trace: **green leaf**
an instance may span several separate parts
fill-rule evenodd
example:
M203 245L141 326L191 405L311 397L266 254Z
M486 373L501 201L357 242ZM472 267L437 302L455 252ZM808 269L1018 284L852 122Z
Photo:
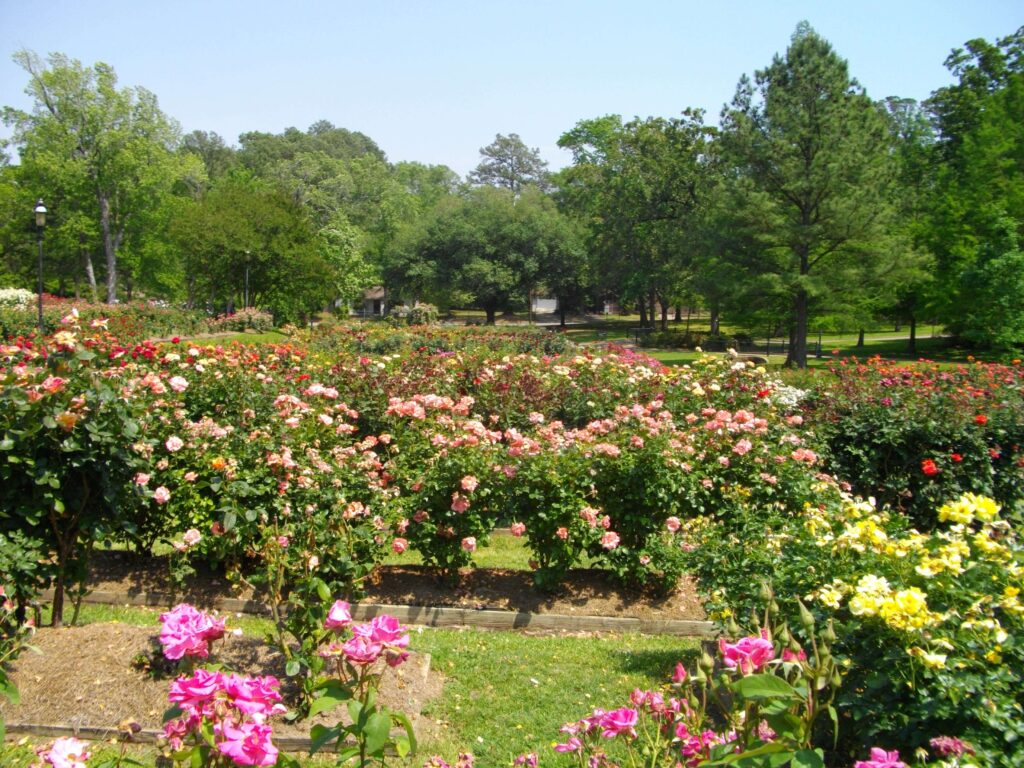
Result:
M15 444L13 439L9 438L5 438L0 441L0 450L4 451L8 451L13 450Z
M313 717L323 712L330 711L338 705L346 701L351 701L351 695L346 689L340 692L336 691L327 692L313 701L310 710L309 717Z
M20 696L17 688L12 681L11 682L1 670L0 673L0 694L6 697L13 705L17 706L20 701Z
M164 711L162 722L166 723L183 715L182 709L176 704Z
M795 768L824 768L825 765L822 752L820 749L813 750L807 749L797 751L793 757L791 765Z
M376 712L369 717L363 729L367 753L376 754L382 750L389 740L391 722L391 718L384 712Z
M301 669L301 663L297 660L294 659L287 662L285 670L287 677L295 677L300 673Z
M794 688L783 679L771 674L758 674L744 677L734 683L733 688L736 694L749 701L761 701L773 699L784 698L799 700L803 698L798 690Z
M328 727L320 724L316 724L312 726L310 733L311 742L309 754L313 754L321 749L332 740L336 740L340 738L342 731L338 726Z
M402 756L402 745L404 744L408 751L415 752L417 748L417 743L411 722L406 714L401 712L392 712L391 716L393 720L404 728L406 733L406 737L397 739L396 742L396 747L399 751L399 755Z
M332 596L331 591L327 584L323 580L317 579L315 582L315 587L319 598L325 602L330 601Z

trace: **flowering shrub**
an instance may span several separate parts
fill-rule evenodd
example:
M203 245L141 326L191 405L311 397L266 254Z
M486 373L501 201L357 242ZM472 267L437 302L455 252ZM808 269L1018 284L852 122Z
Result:
M266 332L274 327L273 317L270 313L254 308L236 310L233 314L220 315L209 320L207 326L211 332L223 332L227 331L240 332L251 330L258 332Z
M899 511L876 508L873 504L841 496L823 485L820 505L808 505L800 517L774 519L765 536L765 527L701 523L688 529L694 548L690 557L716 611L741 614L758 600L754 590L742 581L739 574L763 569L779 593L804 595L817 614L834 618L839 639L832 651L844 666L846 682L836 701L844 750L851 753L876 743L924 748L931 737L963 737L990 765L1011 766L1021 762L1021 721L1017 714L1024 707L1021 645L1024 611L1019 594L1024 557L1015 531L992 499L968 494L939 507L935 514L939 528L927 534L913 530Z
M5 309L26 310L31 307L37 298L38 295L27 289L11 288L0 288L0 309Z
M60 330L61 320L73 311L77 311L83 325L99 324L123 340L140 341L147 338L167 337L176 334L196 334L210 330L205 312L160 306L143 302L128 302L112 305L58 297L44 294L44 328L47 334ZM39 329L36 308L36 294L29 292L29 302L17 307L0 303L0 338L14 339L18 337L33 338Z
M809 401L807 415L828 445L827 464L831 472L851 483L857 493L878 498L881 503L904 509L919 528L928 529L936 524L934 512L944 501L966 491L989 495L1005 507L1007 516L1020 522L1024 503L1024 372L1022 366L974 363L949 369L925 365L905 366L873 358L863 363L843 361L818 388L818 396Z

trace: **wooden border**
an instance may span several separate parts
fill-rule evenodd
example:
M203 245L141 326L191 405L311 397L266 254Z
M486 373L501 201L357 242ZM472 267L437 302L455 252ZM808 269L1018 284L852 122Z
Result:
M393 616L404 623L437 627L468 626L499 630L582 631L631 632L646 634L661 634L699 638L715 637L717 633L714 623L706 621L664 619L645 620L634 618L605 617L581 615L549 614L449 607L392 605L365 603L356 603L351 610L353 618L361 621L385 613ZM119 593L96 591L86 595L82 602L96 604L158 607L169 607L188 596L179 597L164 593L139 592L135 593ZM257 601L232 598L217 598L208 605L223 612L265 615L269 613L267 606ZM40 600L47 601L52 598L52 591L40 594Z

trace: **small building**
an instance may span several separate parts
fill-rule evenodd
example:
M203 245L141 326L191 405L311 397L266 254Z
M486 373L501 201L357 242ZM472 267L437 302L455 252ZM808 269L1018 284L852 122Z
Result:
M535 296L531 298L531 310L534 314L555 313L558 308L557 298L539 297Z
M384 286L377 286L364 291L361 305L354 308L350 313L361 317L382 317L387 310L386 293Z

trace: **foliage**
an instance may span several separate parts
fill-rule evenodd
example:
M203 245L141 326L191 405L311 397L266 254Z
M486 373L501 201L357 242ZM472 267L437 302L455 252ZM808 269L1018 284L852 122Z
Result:
M547 163L540 158L539 149L529 149L516 133L506 135L498 134L490 145L480 149L481 160L477 167L469 175L469 180L476 185L489 185L506 189L517 197L526 185L534 185L545 190L549 185Z
M771 296L776 311L784 311L791 342L790 363L805 368L808 321L828 297L878 288L873 274L889 262L891 253L886 241L892 171L886 122L879 109L848 74L846 62L804 22L798 27L784 57L776 56L769 67L756 73L754 83L742 78L731 106L723 112L723 142L727 160L735 168L734 205L741 229L749 234L749 242L736 265L754 281L751 293Z
M862 363L853 360L833 366L814 397L806 402L806 415L827 447L826 460L831 473L849 482L857 493L903 510L920 530L930 530L936 523L934 510L945 500L966 491L992 496L1005 507L1010 518L1020 522L1024 499L1024 471L1021 464L1023 440L1024 408L1019 396L1022 373L1019 365L1004 366L975 363L950 369L924 365L896 365L875 358Z

